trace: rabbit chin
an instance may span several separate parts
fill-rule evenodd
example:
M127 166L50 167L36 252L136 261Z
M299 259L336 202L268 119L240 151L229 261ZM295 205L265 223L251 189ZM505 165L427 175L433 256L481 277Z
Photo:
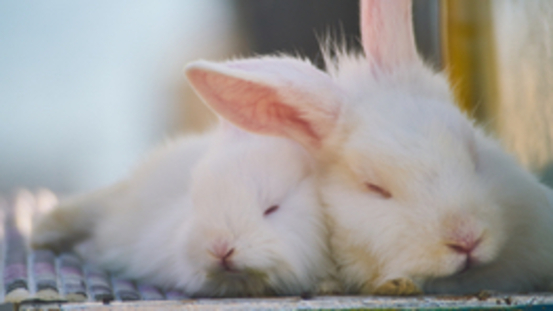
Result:
M269 285L269 278L267 274L259 270L248 268L237 270L227 270L217 267L210 270L207 274L206 279L201 289L196 292L193 296L200 297L256 297L274 295L273 291Z

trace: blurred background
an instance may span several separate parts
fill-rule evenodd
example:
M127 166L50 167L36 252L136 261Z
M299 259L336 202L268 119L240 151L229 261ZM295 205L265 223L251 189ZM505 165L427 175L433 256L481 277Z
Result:
M200 102L186 83L182 71L184 64L199 58L215 60L279 52L305 55L322 67L318 40L330 35L348 43L352 49L358 50L358 0L166 0L148 1L144 0L16 1L0 0L0 193L7 193L18 187L46 187L63 194L87 191L110 184L122 178L147 152L165 139L186 133L203 131L213 124L214 118ZM511 0L414 0L414 9L416 37L419 50L431 65L449 75L461 106L501 140L508 149L527 167L549 180L553 147L553 22L553 2L546 0L523 1Z

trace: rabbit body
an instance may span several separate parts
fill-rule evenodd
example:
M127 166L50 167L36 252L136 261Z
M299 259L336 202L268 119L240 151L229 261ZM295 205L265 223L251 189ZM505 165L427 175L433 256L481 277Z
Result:
M330 138L328 148L322 151L330 160L322 171L322 194L333 227L331 245L341 278L350 293L402 294L431 293L464 294L487 290L510 292L546 291L553 278L553 232L553 210L547 197L552 193L526 171L494 141L476 128L456 107L445 79L420 65L398 69L391 75L369 70L366 60L344 56L337 64L334 78L341 89L352 95L350 103L343 111L344 134L337 132L338 138ZM402 285L406 279L411 285Z
M333 159L324 171L322 193L334 228L331 243L342 279L348 291L393 295L417 294L421 292L458 294L473 293L483 290L511 292L543 291L548 289L553 279L553 226L553 209L550 199L551 191L525 170L493 140L472 124L456 105L445 76L435 73L420 60L414 44L409 1L363 0L361 4L364 57L355 57L345 54L329 62L330 74L340 90L347 94L334 134L327 137L327 148L320 152Z
M53 245L64 237L71 236L77 229L62 224L80 222L79 216L89 217L88 226L80 226L80 237L86 240L77 249L88 259L112 271L116 271L127 277L141 279L166 288L178 288L193 296L247 296L300 294L316 290L320 280L324 279L329 265L324 224L312 174L312 159L299 144L285 139L261 137L224 126L212 133L197 137L177 140L156 151L126 180L107 190L63 203L42 219L33 235L34 245Z

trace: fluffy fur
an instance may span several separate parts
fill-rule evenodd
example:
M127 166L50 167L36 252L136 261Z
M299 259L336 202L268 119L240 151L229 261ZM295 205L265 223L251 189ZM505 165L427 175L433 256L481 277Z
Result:
M476 128L459 110L455 104L447 81L443 75L434 73L418 57L413 39L409 0L363 0L362 5L362 25L364 56L342 55L327 59L328 73L322 72L305 60L286 57L273 57L239 60L218 64L201 61L190 65L187 74L199 77L200 83L211 95L205 99L227 119L246 130L262 134L287 137L302 143L318 160L318 177L320 192L325 202L334 258L337 263L340 277L349 293L370 293L392 295L418 294L423 290L428 293L468 293L486 289L513 292L547 289L553 277L553 211L549 198L552 192L525 171L491 139Z
M174 141L153 153L129 178L111 188L64 202L41 220L33 233L33 243L37 246L67 247L81 240L85 241L78 249L87 258L107 269L119 272L128 277L142 279L165 288L179 288L194 297L230 296L296 295L314 291L329 269L326 233L314 182L312 159L298 143L280 138L269 138L247 133L227 125L209 134ZM280 207L270 214L263 215L272 206ZM224 263L221 258L228 255Z

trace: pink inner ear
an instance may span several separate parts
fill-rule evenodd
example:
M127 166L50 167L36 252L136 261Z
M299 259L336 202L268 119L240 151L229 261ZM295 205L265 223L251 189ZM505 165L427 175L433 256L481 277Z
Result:
M363 47L368 58L381 67L390 69L401 64L416 61L418 58L414 38L412 22L411 4L411 0L361 0L361 30Z
M189 74L194 81L194 86L215 111L234 124L245 129L256 133L289 137L293 136L293 132L301 132L301 136L308 136L312 143L320 141L320 138L309 122L303 119L299 111L289 105L285 104L275 89L264 85L208 71L195 70Z
M382 15L380 6L376 5L371 1L361 1L361 20L362 40L364 49L366 54L373 56L376 62L381 63L381 52L379 48L381 46L377 43L379 39L378 34L380 28L381 30L384 26L383 20L379 17Z

